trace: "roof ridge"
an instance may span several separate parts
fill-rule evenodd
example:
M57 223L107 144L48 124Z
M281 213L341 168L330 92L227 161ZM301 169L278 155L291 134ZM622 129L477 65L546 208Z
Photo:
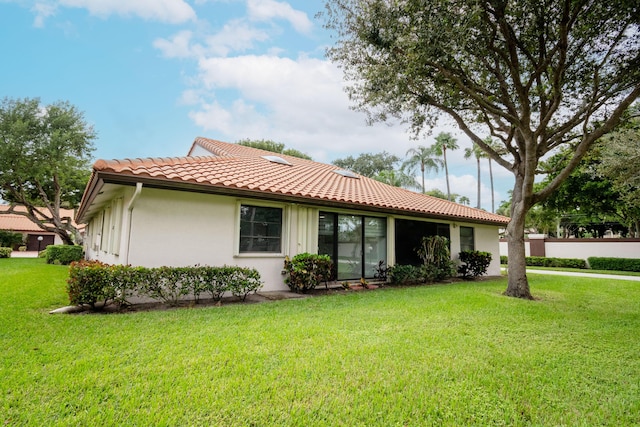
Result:
M187 156L165 157L130 158L106 160L104 159L99 159L94 163L93 168L98 171L102 171L108 169L114 169L114 167L132 167L145 165L164 166L170 166L190 164L198 164L207 162L220 160L220 157L211 155L213 156Z
M247 146L236 143L231 143L203 137L197 137L194 142L195 144L200 142L206 146L201 145L205 149L219 153L220 156L239 157L257 157L268 156L268 155L280 157L291 162L292 161L312 162L327 165L329 164L290 155ZM340 168L338 166L330 165L336 168Z

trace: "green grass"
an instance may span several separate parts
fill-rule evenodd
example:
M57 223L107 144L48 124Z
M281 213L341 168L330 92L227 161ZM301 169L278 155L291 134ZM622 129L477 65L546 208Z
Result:
M529 425L640 425L640 339L640 284L632 282L532 275L529 282L538 301L523 301L502 296L505 279L444 285L363 291L322 297L256 304L105 315L49 315L47 311L66 304L65 285L67 267L48 265L38 259L0 259L0 424L15 426L153 425L298 426Z

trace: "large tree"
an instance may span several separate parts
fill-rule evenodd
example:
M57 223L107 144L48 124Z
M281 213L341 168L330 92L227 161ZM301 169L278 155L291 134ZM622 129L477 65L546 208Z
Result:
M90 157L93 150L93 141L96 135L92 127L85 120L82 113L67 102L58 102L48 105L42 105L39 99L11 99L5 98L0 105L0 197L11 204L10 208L2 212L25 215L44 230L58 234L65 244L73 244L77 231L71 217L61 215L61 208L75 208L79 203L90 173ZM12 209L16 205L25 205L26 211Z
M397 117L407 121L417 134L434 126L443 113L454 120L462 131L497 163L514 174L510 221L507 228L509 262L506 295L532 299L526 274L524 236L524 225L527 211L550 195L579 163L595 141L613 129L623 113L640 94L640 31L639 24L640 4L635 0L549 0L327 0L326 26L336 31L337 41L328 56L341 65L349 83L348 92L356 108L368 112L371 121ZM540 159L562 146L571 146L574 154L563 170L545 186L534 190L534 183ZM497 151L479 136L488 134L501 144Z
M341 159L336 159L331 163L337 166L371 178L375 177L382 172L399 169L398 165L400 161L399 157L385 151L376 154L368 153L363 153L356 157L351 156Z
M640 109L637 105L632 111L632 116L626 124L604 138L597 144L600 151L601 157L597 172L612 183L612 187L620 194L619 212L628 226L630 234L636 237L640 237L640 114Z
M243 139L236 142L239 145L260 149L271 152L276 153L288 155L309 160L313 160L310 156L296 149L290 148L286 148L284 143L276 142L272 140L260 139L256 140L248 139Z

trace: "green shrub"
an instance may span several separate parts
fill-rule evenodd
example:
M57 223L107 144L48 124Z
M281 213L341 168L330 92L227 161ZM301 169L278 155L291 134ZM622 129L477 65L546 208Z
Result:
M588 265L584 259L568 258L534 257L526 257L525 262L527 266L555 267L558 268L571 268L586 269ZM500 256L501 264L508 264L508 258L505 256Z
M306 253L301 253L290 259L286 257L284 263L285 282L293 292L305 292L314 288L322 281L326 282L330 280L333 264L329 255L321 255Z
M589 257L588 261L590 268L598 270L630 271L636 272L640 272L640 259L636 258L625 258L603 257Z
M0 230L0 247L4 247L13 248L20 245L24 243L24 239L22 234L4 230Z
M390 284L397 285L413 284L422 282L424 280L422 279L423 273L420 267L415 266L411 265L395 265L390 267L389 266L387 273Z
M0 258L8 258L10 257L12 252L12 248L8 247L0 247Z
M100 301L105 306L114 301L116 296L116 290L112 283L109 266L98 261L80 261L78 262L72 262L69 269L69 277L67 281L67 291L69 298L71 304L80 305L89 305L92 309L96 309L96 303Z
M81 261L84 255L82 246L76 245L49 245L43 252L45 260L49 264L57 264L68 265L75 261Z
M526 265L529 266L555 267L558 268L573 268L586 269L587 267L586 261L584 259L562 258L540 257L526 257Z
M246 299L247 295L253 292L255 293L262 285L259 274L255 269L243 268L235 268L231 275L228 284L227 282L228 289L234 296L238 297L243 301Z
M487 252L472 250L459 252L459 258L462 263L465 263L458 268L458 272L465 278L475 278L485 274L491 262L492 258L491 253Z
M81 261L71 263L69 278L67 282L67 290L71 304L88 305L94 309L111 304L125 305L129 303L128 299L134 296L147 297L171 305L177 305L184 296L191 294L198 300L201 293L210 292L213 298L219 300L226 291L244 300L249 294L258 290L262 285L258 271L254 269L237 267L169 267L151 268L104 264L97 261Z
M451 259L449 244L449 239L443 236L434 235L423 237L421 244L416 250L417 254L422 259L425 269L422 270L423 280L429 282L442 280L455 275L456 271L456 264Z

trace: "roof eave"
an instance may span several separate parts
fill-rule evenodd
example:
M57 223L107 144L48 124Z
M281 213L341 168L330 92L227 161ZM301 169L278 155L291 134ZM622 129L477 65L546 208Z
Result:
M147 187L162 189L187 191L201 193L260 199L272 201L283 201L291 203L301 203L321 207L333 207L347 209L357 209L386 214L391 214L452 221L456 221L499 226L506 226L507 222L486 220L448 214L444 214L379 206L339 200L333 200L259 190L204 183L199 183L187 181L178 181L157 177L97 171L93 175L86 192L89 196L84 199L76 216L76 223L82 222L90 205L95 199L104 184L135 185L140 182Z

